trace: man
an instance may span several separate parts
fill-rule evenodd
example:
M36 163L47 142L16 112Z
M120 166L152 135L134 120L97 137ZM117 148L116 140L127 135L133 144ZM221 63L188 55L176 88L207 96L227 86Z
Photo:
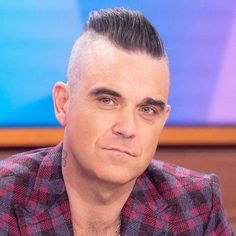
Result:
M148 20L139 12L119 8L94 11L90 16L85 31L76 42L72 51L68 69L68 80L66 84L61 82L56 83L53 93L56 118L65 129L63 143L55 147L36 150L14 156L1 163L0 202L0 235L125 235L129 236L134 235L146 236L153 235L233 235L224 213L217 178L213 175L207 175L194 172L169 164L152 160L158 143L159 136L168 117L170 110L168 99L170 83L168 61L160 37Z

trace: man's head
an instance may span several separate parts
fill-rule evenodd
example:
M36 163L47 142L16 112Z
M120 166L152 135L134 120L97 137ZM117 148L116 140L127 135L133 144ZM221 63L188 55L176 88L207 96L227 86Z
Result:
M167 104L169 91L169 70L167 60L160 37L145 17L139 12L118 8L93 12L90 16L85 31L75 44L72 52L68 69L68 84L56 83L54 90L54 99L56 118L65 127L64 146L80 173L89 178L116 183L125 183L133 180L143 172L151 161L157 146L160 133L169 114L170 108Z

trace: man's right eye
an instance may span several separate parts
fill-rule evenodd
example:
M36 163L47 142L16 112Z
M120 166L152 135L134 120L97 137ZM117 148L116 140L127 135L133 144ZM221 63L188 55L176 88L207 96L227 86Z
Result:
M114 101L110 98L106 97L102 97L98 99L100 102L106 105L113 105L114 103Z

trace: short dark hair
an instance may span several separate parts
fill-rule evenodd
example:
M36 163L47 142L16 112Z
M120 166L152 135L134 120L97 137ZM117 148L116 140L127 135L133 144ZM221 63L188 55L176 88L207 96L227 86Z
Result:
M85 31L93 31L108 38L115 46L131 51L138 51L145 52L154 57L159 58L166 56L163 44L159 34L152 25L149 21L143 14L138 11L134 10L130 10L122 8L113 8L109 9L103 9L91 12L89 16L86 26Z

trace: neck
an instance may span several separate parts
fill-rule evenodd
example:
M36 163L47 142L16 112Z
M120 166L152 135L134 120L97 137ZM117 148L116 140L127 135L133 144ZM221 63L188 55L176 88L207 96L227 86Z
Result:
M75 235L115 235L120 222L121 211L131 192L135 182L135 180L129 183L123 184L110 183L94 178L87 178L76 164L69 160L73 158L68 157L66 165L63 165L63 159L62 162L62 172L68 196L71 212L73 226L75 231L78 227L80 234L77 231ZM84 233L80 233L84 230Z

